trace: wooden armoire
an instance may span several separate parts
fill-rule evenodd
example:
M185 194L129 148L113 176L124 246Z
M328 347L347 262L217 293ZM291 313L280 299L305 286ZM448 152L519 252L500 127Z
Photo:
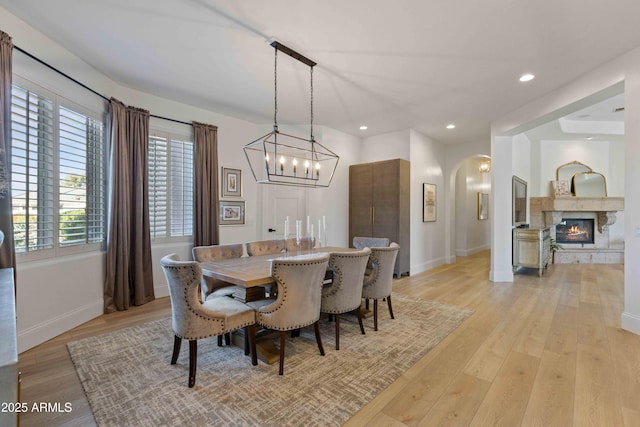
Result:
M396 276L408 275L410 271L410 162L402 159L391 160L355 165L351 165L349 171L349 240L352 245L354 236L371 237L384 237L401 245L396 262L395 271Z

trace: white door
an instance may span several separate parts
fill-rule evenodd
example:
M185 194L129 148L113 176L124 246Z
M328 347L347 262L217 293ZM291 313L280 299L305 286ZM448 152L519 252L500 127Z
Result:
M262 235L264 240L279 239L284 239L284 223L287 216L289 217L290 225L290 231L295 237L295 223L296 219L304 220L306 217L306 206L307 188L266 184L261 187L263 187L263 226Z

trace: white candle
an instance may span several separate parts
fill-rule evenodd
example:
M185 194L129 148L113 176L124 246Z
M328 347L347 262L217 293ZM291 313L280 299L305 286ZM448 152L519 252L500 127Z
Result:
M307 216L306 231L307 236L309 236L310 232L310 216Z

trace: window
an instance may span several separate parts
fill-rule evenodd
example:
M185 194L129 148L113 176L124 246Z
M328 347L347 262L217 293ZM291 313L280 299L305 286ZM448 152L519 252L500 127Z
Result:
M193 143L182 138L166 135L162 136L151 136L149 143L149 197L151 238L155 239L161 237L168 237L191 236L193 232Z
M102 120L79 111L81 108L71 107L68 102L53 95L44 95L36 91L14 84L12 88L12 194L15 248L17 253L28 253L49 250L56 254L59 248L98 243L104 241L105 229L104 124Z

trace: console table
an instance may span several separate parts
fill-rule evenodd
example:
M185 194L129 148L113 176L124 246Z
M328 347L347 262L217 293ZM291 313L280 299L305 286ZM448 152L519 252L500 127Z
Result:
M551 251L550 250L550 227L544 228L513 228L513 245L512 254L513 258L512 262L513 268L513 272L516 274L518 267L538 268L538 276L542 276L543 270L547 268L550 260Z

